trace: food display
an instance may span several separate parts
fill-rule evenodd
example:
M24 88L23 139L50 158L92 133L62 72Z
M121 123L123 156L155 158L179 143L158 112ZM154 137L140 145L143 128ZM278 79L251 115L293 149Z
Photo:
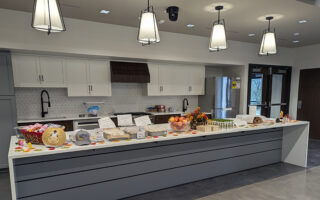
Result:
M39 123L35 123L37 124L21 127L17 127L16 130L23 136L27 143L38 144L43 144L42 137L43 134L47 128L64 128L63 126L55 124L45 124L43 125Z
M260 117L254 117L253 122L253 124L259 124L263 123L263 119Z
M206 132L212 132L219 131L220 129L220 127L216 125L211 125L207 124L209 125L201 125L197 126L197 130L199 131Z
M104 136L107 140L111 141L118 140L126 140L131 138L130 134L125 133L122 129L121 131L120 128L112 128L110 129L104 129Z
M42 136L42 140L44 144L45 145L49 147L56 147L61 146L65 143L66 139L66 135L63 129L61 128L48 127L44 132Z
M133 127L127 127L123 129L124 132L128 134L129 134L131 139L137 139L137 134L139 131L139 127L135 126Z
M234 121L229 119L212 119L212 123L217 126L219 126L220 129L229 129L234 128Z
M185 117L179 117L177 116L173 117L173 116L169 118L169 120L170 126L173 131L181 132L186 131L190 129L190 119Z
M147 125L149 126L145 126L144 128L147 135L152 137L157 136L163 136L167 135L167 129L165 127L158 125Z

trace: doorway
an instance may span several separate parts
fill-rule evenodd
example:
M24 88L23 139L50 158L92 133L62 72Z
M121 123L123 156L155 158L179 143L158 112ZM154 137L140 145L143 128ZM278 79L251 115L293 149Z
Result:
M298 99L297 120L310 121L310 138L315 139L320 139L320 123L317 121L320 117L320 104L319 106L320 98L320 84L319 80L320 74L320 69L319 68L315 69L310 69L300 70L299 90Z
M284 111L284 115L289 113L290 88L291 76L292 68L287 66L273 66L269 65L249 64L248 87L248 106L252 105L257 107L257 115L263 115L267 117L276 118L280 117L280 111Z

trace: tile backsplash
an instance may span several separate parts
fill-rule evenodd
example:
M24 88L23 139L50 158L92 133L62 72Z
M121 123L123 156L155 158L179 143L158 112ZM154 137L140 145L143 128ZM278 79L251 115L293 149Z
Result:
M198 96L168 96L152 97L144 95L144 88L143 84L129 83L112 83L112 97L67 97L67 89L63 88L49 88L46 90L50 93L51 107L49 110L47 117L76 116L80 114L87 114L84 102L105 102L101 104L99 114L104 115L115 112L128 112L145 111L147 107L148 107L160 104L167 107L172 107L178 111L182 111L182 100L186 97L189 101L189 110L193 110L198 104ZM41 118L41 105L40 94L43 88L15 88L16 96L18 119L32 119Z

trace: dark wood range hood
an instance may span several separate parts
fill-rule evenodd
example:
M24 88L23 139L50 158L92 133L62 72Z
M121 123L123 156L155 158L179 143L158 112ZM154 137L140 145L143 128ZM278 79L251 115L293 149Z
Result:
M150 75L147 63L140 63L126 62L110 61L111 71L111 82L133 83L150 83Z

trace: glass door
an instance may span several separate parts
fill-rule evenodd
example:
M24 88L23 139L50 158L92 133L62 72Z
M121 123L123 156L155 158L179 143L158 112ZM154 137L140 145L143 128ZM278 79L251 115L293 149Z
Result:
M257 115L263 115L267 117L276 118L280 117L280 110L287 114L289 110L289 99L290 95L289 93L290 89L291 71L291 67L272 66L249 64L249 73L248 96L248 105L253 105L257 106Z
M266 85L267 87L268 79L268 73L267 69L259 67L254 67L250 69L249 76L249 90L248 94L249 96L248 101L248 105L257 106L257 115L266 115L267 111L267 99L268 91Z

